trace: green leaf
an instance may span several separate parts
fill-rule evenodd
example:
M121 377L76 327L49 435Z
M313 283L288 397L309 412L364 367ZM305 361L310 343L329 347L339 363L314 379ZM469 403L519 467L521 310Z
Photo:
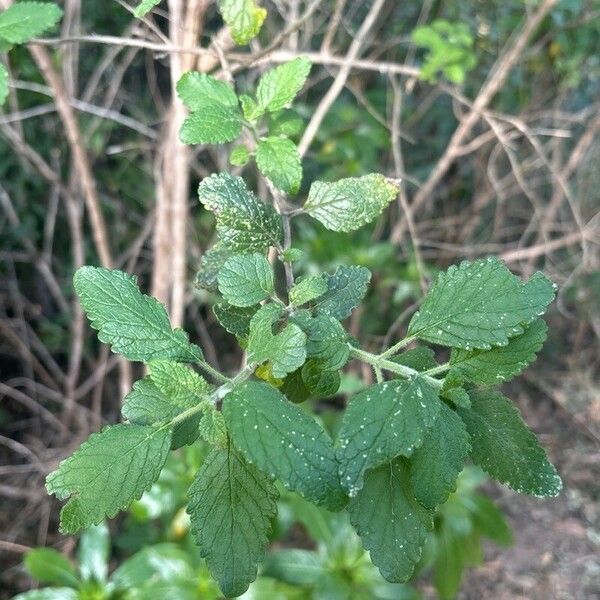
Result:
M332 370L340 369L345 365L349 358L350 354L350 349L348 345L348 334L339 322L334 318L328 315L318 315L303 322L297 321L299 326L304 330L307 336L306 350L309 357L318 359L323 369Z
M434 351L427 347L423 346L408 350L396 356L391 358L392 361L411 368L418 371L424 371L436 367L435 355Z
M94 580L98 582L103 582L107 579L110 548L110 537L108 529L103 522L102 524L88 528L80 537L78 549L78 557L81 576L83 580Z
M325 274L328 290L325 294L321 296L315 304L315 312L329 315L339 320L349 317L353 309L360 305L366 293L371 277L371 273L367 268L359 266L339 266L333 275Z
M249 190L241 177L233 177L227 173L221 173L210 176L201 182L198 190L200 202L216 216L220 243L228 248L233 252L242 253L262 252L271 246L280 246L282 237L282 229L281 218L273 207L262 202Z
M307 388L302 376L302 368L289 374L285 379L280 389L287 399L294 403L301 403L307 400L311 395L311 391Z
M184 362L195 362L202 359L202 351L196 346L190 343L187 335L182 329L172 329L164 306L156 299L141 293L137 286L135 278L121 271L85 266L77 270L74 276L74 286L80 302L90 321L93 328L97 330L100 341L110 344L113 351L122 355L129 360L146 362L159 359L169 359Z
M222 243L217 242L214 246L206 251L202 257L199 269L194 280L194 285L199 288L214 292L218 291L218 273L228 258L232 256L232 251Z
M61 588L47 588L25 592L16 596L14 596L12 600L79 600L80 596L77 590L70 588L59 587Z
M420 559L422 547L433 524L432 513L417 502L414 498L411 487L409 467L404 459L396 459L366 473L363 489L350 502L348 506L351 521L362 540L364 546L370 553L371 560L379 569L384 578L391 582L406 582L411 576L415 566Z
M256 160L258 167L264 176L271 180L276 187L289 194L296 194L299 190L302 178L302 171L301 158L296 145L290 140L284 137L268 137L259 141L256 152Z
M461 348L465 350L482 349L488 350L493 346L505 346L509 339L523 333L524 327L543 314L554 296L554 286L542 273L536 273L526 284L511 273L503 263L494 257L471 262L465 261L459 266L451 266L445 273L441 273L419 309L410 322L408 334L436 344Z
M171 433L170 429L135 425L118 424L106 427L100 432L91 435L73 455L61 462L57 470L47 476L46 485L48 492L63 500L71 497L61 512L61 532L74 533L89 526L98 524L106 517L112 518L121 510L127 508L132 501L139 499L158 477L167 457L171 442Z
M299 57L266 72L259 81L256 95L259 108L262 112L275 112L282 109L291 103L303 86L307 78L311 68L311 63L306 57Z
M267 15L267 11L256 3L255 0L218 0L218 6L225 22L229 28L232 38L237 45L244 45L257 36Z
M64 555L51 548L36 548L26 553L24 564L25 568L31 577L42 583L47 583L61 585L71 587L77 587L79 583L76 571L73 565Z
M242 118L237 97L230 85L209 75L197 72L186 72L177 83L177 93L184 103L193 111L191 115L185 119L180 132L180 138L183 143L191 144L204 143L221 143L234 140L241 134L242 126Z
M304 122L300 116L292 109L285 109L277 113L271 114L271 120L269 124L269 134L272 136L278 136L283 135L287 137L293 137L299 135L304 126Z
M427 384L420 376L407 380L394 380L371 386L353 397L344 413L338 439L338 459L340 463L340 474L342 485L348 490L350 497L355 496L361 488L365 471L389 461L399 456L409 456L422 444L427 430L434 424L441 405L436 390Z
M292 247L285 250L281 253L281 260L285 262L295 262L304 256L304 252L297 248Z
M470 409L459 408L458 411L464 422L471 439L471 456L474 462L483 468L489 475L518 492L540 497L557 496L562 488L562 482L554 466L550 463L544 450L539 444L535 436L523 421L518 410L509 399L498 392L490 390L475 390L469 393L472 405Z
M201 556L205 559L213 577L217 580L224 595L228 597L236 597L242 594L257 576L257 565L264 556L271 527L271 519L275 516L277 508L276 501L279 493L269 479L253 466L245 462L231 446L225 450L213 450L206 458L188 492L190 501L187 510L191 520L191 531L199 546Z
M223 414L233 442L249 461L263 471L279 479L288 489L298 492L310 501L332 510L340 509L345 504L345 495L339 483L337 463L331 439L321 426L307 413L298 406L287 401L279 391L267 384L256 382L246 382L237 387L223 399Z
M294 585L302 586L313 585L327 571L322 559L316 552L304 550L290 549L284 549L270 553L266 561L264 571L264 575Z
M276 304L266 304L258 310L251 320L250 325L250 333L248 343L248 361L259 364L268 361L272 362L272 373L274 377L280 378L302 366L306 359L306 335L296 324L288 323L278 334L273 334L272 328L283 315L283 309Z
M327 281L323 275L317 275L315 276L310 276L296 281L289 294L291 303L295 306L300 306L321 296L328 291Z
M239 145L234 147L230 153L229 158L229 162L234 166L244 166L249 161L250 157L250 153L247 147L243 145Z
M8 78L8 73L5 66L0 63L0 106L5 102L7 97L9 93Z
M411 479L416 499L425 507L432 509L446 501L451 493L456 489L456 481L463 468L465 460L470 451L469 438L464 423L458 415L444 403L440 403L440 412L433 426L427 433L420 448L416 450L411 458Z
M223 303L213 305L213 311L220 324L230 333L234 335L238 338L247 338L250 331L250 323L252 318L259 308L258 306L242 307L238 307Z
M159 5L161 0L142 0L142 2L134 9L133 13L135 17L139 18L143 17L151 11L154 7Z
M537 319L527 327L523 334L510 339L507 345L495 347L487 351L468 351L453 347L450 358L450 365L459 372L467 379L477 384L490 385L495 385L511 379L518 375L531 363L535 361L537 353L541 350L547 334L547 327L543 319Z
M53 27L61 19L63 12L56 4L43 2L18 2L0 13L0 38L14 44L24 43L38 36L45 31Z
M239 97L240 105L241 105L243 114L245 119L252 122L256 122L257 118L261 116L261 111L258 106L255 100L250 96L242 93Z
M274 290L274 276L272 266L264 255L257 254L249 255L235 255L228 259L220 270L218 277L219 290L229 304L240 307L247 307L257 304L271 295Z
M325 369L321 361L314 359L309 359L303 366L301 371L302 379L307 389L314 395L318 397L327 397L336 393L340 387L341 381L338 371Z
M228 441L226 425L221 412L214 409L203 412L199 423L199 427L200 436L210 444L219 448L226 449Z
M334 183L315 181L311 186L304 210L330 230L347 232L353 231L376 219L381 213L396 197L398 193L398 187L380 174L371 174L360 177L345 178Z

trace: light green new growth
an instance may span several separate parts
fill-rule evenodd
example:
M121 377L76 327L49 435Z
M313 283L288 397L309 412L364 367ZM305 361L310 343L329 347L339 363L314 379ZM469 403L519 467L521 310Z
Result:
M232 37L236 44L241 45L247 44L250 40L257 36L267 15L267 11L256 3L255 0L218 0L218 6L225 22L228 26Z
M311 68L311 63L306 57L299 57L293 60L268 71L262 76L258 83L256 96L258 109L261 113L266 112L275 112L284 108L292 102L305 83Z
M5 101L8 96L9 92L8 81L8 73L5 66L2 64L0 64L0 105L2 105Z
M44 2L18 2L0 13L0 39L4 40L12 44L19 44L24 43L40 35L40 34L56 25L62 16L63 12L56 4Z
M289 194L296 194L299 190L302 178L302 172L301 159L296 144L284 137L276 137L272 136L260 140L257 146L256 157L257 166L266 178L271 180L276 187Z
M134 15L138 18L142 18L147 14L155 7L159 5L161 0L142 0L134 10Z

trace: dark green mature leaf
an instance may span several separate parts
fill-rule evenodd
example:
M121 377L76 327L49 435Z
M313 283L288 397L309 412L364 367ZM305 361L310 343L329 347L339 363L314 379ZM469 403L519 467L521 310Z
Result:
M236 597L244 593L257 574L257 565L264 556L271 527L271 520L277 512L276 500L278 496L277 490L267 477L243 459L230 445L226 450L213 450L205 460L188 492L190 501L187 510L190 516L192 533L199 546L201 556L205 559L213 577L217 580L224 595L228 597Z
M465 460L470 450L469 439L464 423L458 415L444 403L440 403L440 412L433 426L427 433L420 448L416 450L411 458L411 479L416 499L425 507L432 509L446 501L448 497L456 488L456 481L463 468Z
M153 8L159 4L161 0L142 0L134 10L133 13L137 18L141 18L150 12Z
M9 7L0 13L0 38L10 43L15 44L25 43L31 39L38 36L45 31L51 28L61 19L63 12L56 4L48 2L19 2Z
M493 390L475 390L470 392L471 408L459 408L458 411L464 422L471 439L473 461L482 467L489 475L519 492L541 497L556 496L562 490L562 482L554 466L550 463L544 450L539 444L535 436L523 421L518 410L508 398Z
M280 389L287 399L294 403L301 403L307 400L311 395L311 390L308 389L302 377L302 369L297 369L297 370L287 375Z
M377 566L385 579L392 582L405 582L410 578L421 555L421 551L428 533L433 527L432 512L421 506L414 498L411 486L409 468L406 460L401 458L367 472L363 489L350 502L348 506L351 521L362 539L364 547L369 550L372 562Z
M310 61L304 57L299 57L266 72L259 81L257 88L257 99L259 109L263 112L275 112L280 110L290 104L303 86L310 71L311 67Z
M270 296L274 290L274 276L272 266L264 255L257 254L249 255L234 255L227 260L221 269L218 276L219 290L229 304L240 307L248 307L259 303Z
M434 424L441 405L436 390L427 384L420 376L407 380L394 380L371 386L353 397L350 402L343 417L338 439L338 459L340 463L340 475L342 484L348 491L350 496L355 496L362 486L364 471L400 456L409 456L422 444L427 430Z
M301 159L296 145L290 140L284 137L270 136L259 141L256 152L256 162L263 175L272 181L277 188L289 194L296 194L299 190L302 178L302 170Z
M392 361L411 368L418 371L424 371L436 367L437 363L435 359L435 354L433 350L427 347L423 346L408 350L398 355L391 358Z
M71 497L61 512L61 532L74 533L91 525L97 525L106 517L112 518L121 510L127 508L132 501L138 499L157 479L168 455L171 443L171 431L164 427L119 424L106 427L100 432L91 435L73 455L61 462L57 470L47 476L46 485L48 492L63 500Z
M336 393L340 387L341 379L338 371L325 368L319 359L309 359L303 366L301 372L303 382L308 390L317 397L327 397Z
M258 309L258 306L242 307L233 306L225 303L213 305L213 311L220 324L230 333L239 338L244 338L248 337L250 330L250 323L252 318Z
M248 361L259 364L270 360L272 367L272 376L280 378L302 366L306 359L306 335L295 323L289 323L277 334L273 334L273 327L284 313L283 308L274 304L266 304L260 308L252 318L250 324L250 333L248 341Z
M218 289L218 275L225 262L233 255L233 251L218 241L214 246L206 251L202 257L199 269L194 280L194 285L201 289L205 289L211 292L216 292Z
M29 551L25 556L24 565L29 575L40 583L47 583L67 586L72 587L77 587L79 583L75 568L69 559L57 551L51 548L44 548L40 547Z
M513 275L501 261L492 257L472 262L464 261L459 267L451 266L446 273L441 273L419 310L413 317L409 326L408 334L437 344L470 350L477 349L489 350L493 346L505 346L509 339L523 333L525 327L543 313L553 298L555 286L542 273L536 273L526 284Z
M396 197L398 193L398 187L380 174L371 174L360 177L342 179L334 183L315 181L310 188L308 198L304 206L304 210L323 224L326 228L336 231L353 231L374 220Z
M180 132L181 141L188 144L205 143L221 143L234 140L241 134L242 126L242 116L236 94L230 85L211 76L197 72L186 72L177 83L177 93L185 104L193 111L191 115L185 119Z
M331 510L341 509L345 502L345 495L339 483L338 468L332 442L325 430L307 413L296 405L289 402L278 390L267 384L256 382L246 382L235 388L223 401L223 414L234 445L243 453L245 457L263 471L279 479L290 490L297 491L306 498Z
M262 252L271 246L279 246L282 238L282 228L281 219L272 206L267 205L261 201L248 189L241 178L232 176L227 173L221 173L210 176L200 183L198 191L200 202L209 210L215 214L217 221L217 229L220 239L220 244L229 248L232 252L243 253Z
M121 271L87 266L83 266L74 275L74 286L76 292L93 328L97 330L100 341L110 344L113 351L130 360L148 362L152 360L165 359L186 362L195 362L202 359L202 351L196 346L190 343L187 335L182 329L172 329L164 306L156 299L141 293L137 286L135 278Z
M247 44L250 40L257 36L267 15L267 11L256 3L255 0L218 0L218 6L225 22L229 28L232 38L236 44L241 45Z
M536 355L542 347L547 335L547 327L543 319L538 319L526 328L523 334L510 339L507 345L495 347L487 351L469 351L453 348L450 357L451 366L469 380L477 384L490 385L495 385L511 379L518 375L531 363L536 360Z
M327 281L328 291L315 302L315 312L327 314L339 320L347 318L351 313L353 309L360 305L366 293L371 277L371 273L367 268L359 266L339 266L333 275L325 275Z

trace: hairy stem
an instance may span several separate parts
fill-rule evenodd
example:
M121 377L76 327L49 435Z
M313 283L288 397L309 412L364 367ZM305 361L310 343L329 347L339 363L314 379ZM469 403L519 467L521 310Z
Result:
M385 358L386 357L392 356L398 352L401 349L405 347L417 338L414 336L410 336L401 340L397 343L382 353L380 356Z

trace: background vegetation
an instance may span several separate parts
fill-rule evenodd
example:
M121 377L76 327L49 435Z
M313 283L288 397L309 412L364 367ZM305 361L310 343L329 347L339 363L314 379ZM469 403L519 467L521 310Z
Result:
M540 268L560 286L558 301L549 318L550 336L542 359L511 392L548 448L565 481L567 490L557 500L531 501L484 482L477 471L466 471L449 513L438 515L437 528L414 586L389 586L372 568L346 523L284 495L266 573L249 593L254 598L412 598L417 592L451 597L459 584L462 566L488 561L467 576L462 597L590 598L598 594L600 389L598 385L600 329L599 214L600 204L600 5L594 0L398 2L381 0L264 1L269 14L259 37L249 45L235 48L211 0L168 0L142 20L134 18L128 3L65 0L62 24L41 41L0 54L10 74L10 94L0 116L0 393L0 598L31 588L32 580L20 564L30 547L49 546L78 561L79 571L63 564L59 583L79 586L88 598L134 590L138 597L154 597L161 585L166 598L217 598L218 592L188 541L182 492L202 457L202 449L182 451L152 491L110 528L91 531L80 542L57 535L57 505L44 493L44 477L90 433L118 418L120 402L134 376L94 338L73 296L71 276L80 264L111 265L138 274L142 286L166 302L175 323L184 323L213 365L234 371L241 359L233 339L214 321L211 295L192 287L194 273L213 238L214 222L195 199L198 180L217 170L240 172L266 196L252 164L244 168L228 165L229 147L181 147L176 138L185 110L171 90L182 71L196 69L227 78L234 71L239 90L251 89L264 69L302 54L315 64L298 104L303 126L296 136L306 165L301 198L312 181L378 172L404 180L398 202L375 225L353 234L338 234L304 222L295 232L296 245L305 252L297 270L307 273L341 264L364 264L375 274L365 306L352 316L351 333L375 351L399 336L437 270L461 259L496 254L525 276ZM319 407L333 429L345 394L370 381L373 374L352 365L335 400ZM484 537L506 545L512 538L497 508L474 489L482 484L506 514L517 538L511 551L479 545ZM27 568L38 580L47 581L33 554ZM62 559L45 554L38 562L46 566Z

